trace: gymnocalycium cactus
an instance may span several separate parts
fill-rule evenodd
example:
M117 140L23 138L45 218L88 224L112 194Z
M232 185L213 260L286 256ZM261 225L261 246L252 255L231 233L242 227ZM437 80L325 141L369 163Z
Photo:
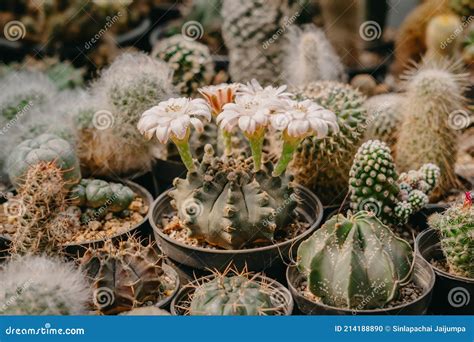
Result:
M429 219L429 226L439 231L440 236L441 246L449 267L450 272L461 277L474 278L474 207L472 203L471 193L467 192L464 204L456 204L447 209L443 214L433 214Z
M307 276L309 291L321 299L324 304L342 308L348 308L360 310L367 309L381 308L395 298L401 285L410 280L414 255L409 243L399 238L372 213L362 211L353 215L345 216L341 214L335 216L330 219L308 239L299 246L297 256L297 265L300 272Z
M193 160L189 145L189 138L192 124L198 131L202 131L204 125L201 119L210 119L212 113L204 100L174 99L164 102L144 113L138 125L139 130L150 139L154 134L164 144L169 138L174 142L188 171L187 180L175 179L176 189L170 192L182 224L189 229L189 235L226 249L239 249L262 239L267 243L273 241L276 230L284 230L291 220L293 210L296 206L291 178L283 174L299 143L307 136L315 135L319 138L325 137L329 130L338 131L335 114L311 101L294 101L289 99L289 93L285 92L286 86L276 88L269 86L263 88L255 81L245 86L241 87L233 102L224 105L216 120L220 127L230 134L238 126L250 144L253 159L240 158L230 155L220 158L213 156L214 152L210 146L206 147L206 154L200 164ZM274 166L270 163L262 163L263 142L269 125L275 129L281 131L282 149L278 163Z
M428 195L437 185L440 175L440 169L435 164L425 164L418 171L413 170L398 176L389 148L386 144L377 140L369 140L360 147L356 155L351 169L349 182L351 195L351 208L356 211L365 210L374 212L385 225L404 225L410 216L421 209L429 202Z
M12 259L0 272L0 315L81 315L86 314L88 301L90 300L90 289L83 274L72 265L59 260L41 256L33 256L29 255Z
M214 75L214 65L208 46L192 40L188 37L178 34L162 40L153 48L152 56L156 57L164 61L174 70L173 77L173 82L176 87L183 96L191 96L195 95L198 88L210 84Z
M81 260L81 267L86 273L92 285L93 293L93 301L97 310L104 314L116 314L149 304L156 304L163 295L165 289L163 283L164 272L162 267L163 259L152 245L144 246L135 238L120 242L117 248L109 239L102 248L87 250Z

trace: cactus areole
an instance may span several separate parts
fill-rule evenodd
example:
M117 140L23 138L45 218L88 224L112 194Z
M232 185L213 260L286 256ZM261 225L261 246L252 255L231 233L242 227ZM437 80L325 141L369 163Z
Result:
M395 236L393 232L371 213L362 211L351 216L337 215L329 220L307 240L302 243L298 249L298 269L307 276L309 291L320 298L324 304L341 308L349 308L359 310L381 308L397 296L399 288L410 280L413 262L413 253L409 243Z

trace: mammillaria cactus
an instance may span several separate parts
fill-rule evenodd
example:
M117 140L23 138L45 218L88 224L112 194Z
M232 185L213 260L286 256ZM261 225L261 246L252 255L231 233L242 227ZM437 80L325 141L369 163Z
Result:
M391 229L378 220L373 213L362 211L352 215L345 216L340 214L331 218L308 239L299 246L297 256L297 265L300 272L307 276L309 291L320 298L323 303L328 305L359 310L381 308L395 298L398 290L402 285L410 280L413 260L413 251L407 242L395 236Z
M449 208L442 214L433 214L429 219L429 223L430 227L435 228L439 232L442 249L446 259L450 272L461 277L474 278L474 207L472 203L471 193L467 192L464 204L455 204Z
M333 131L324 139L308 138L303 141L295 154L290 170L295 174L295 181L312 189L317 189L318 196L324 204L333 204L344 196L347 188L347 183L352 160L362 140L366 126L366 113L363 107L365 97L358 91L343 83L327 81L311 83L294 91L297 99L309 99L328 109L336 114L339 131Z
M398 176L389 148L386 144L377 140L369 140L360 147L354 159L353 165L350 171L350 178L349 182L351 195L351 208L356 211L363 210L374 212L384 224L393 225L402 225L406 223L410 215L418 211L428 203L428 195L436 186L440 176L440 170L436 165L426 164L416 171L409 171Z
M447 61L439 62L428 60L406 75L406 95L402 110L405 114L402 125L399 130L399 135L395 151L395 160L401 172L419 168L426 163L433 163L439 166L441 170L441 177L439 186L434 195L441 196L450 190L458 187L458 181L454 169L457 151L457 141L459 130L468 126L469 117L465 107L465 100L463 96L467 78L467 74L459 73L459 63L453 64Z
M17 188L22 182L28 169L32 166L40 162L52 162L63 171L62 174L66 182L63 184L67 187L71 187L80 180L81 176L78 159L77 159L74 148L66 141L51 134L43 134L35 138L26 140L14 148L7 161L6 167L11 182Z
M431 19L427 26L426 33L426 42L427 50L425 55L427 59L440 59L453 57L457 58L461 39L460 35L456 33L463 24L457 15L446 13L448 14L439 15Z
M174 70L173 77L173 82L180 93L184 96L191 96L195 95L198 88L210 84L214 75L214 64L208 46L192 40L188 37L178 34L160 41L153 49L152 56L160 59L164 61Z
M33 256L29 255L12 259L0 272L0 314L7 315L79 315L87 313L87 304L90 299L90 289L83 274L71 264L43 256Z
M163 260L153 245L143 246L134 237L126 241L121 241L117 248L109 239L101 249L89 248L81 259L81 267L86 273L92 285L94 303L97 310L104 314L116 314L149 304L157 304L164 292L163 278L164 272L162 266Z
M284 70L286 82L296 86L302 86L314 81L321 81L325 80L332 81L345 81L347 77L345 73L344 68L339 58L331 44L327 39L324 32L314 25L309 25L301 29L297 27L292 27L287 38L288 40L285 50Z

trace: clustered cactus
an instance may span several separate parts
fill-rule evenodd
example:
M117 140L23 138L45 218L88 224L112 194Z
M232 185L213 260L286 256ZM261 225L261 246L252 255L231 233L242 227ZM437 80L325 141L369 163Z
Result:
M74 268L74 265L50 257L29 255L15 258L9 261L0 272L0 315L83 315L87 313L87 305L90 299L90 289L82 272Z
M414 258L412 249L407 242L399 238L372 213L361 211L353 215L345 216L341 214L335 216L330 219L307 240L301 243L298 249L297 258L297 264L299 271L307 277L309 291L320 299L324 304L341 308L347 308L359 310L381 308L396 297L401 286L410 280Z
M165 288L163 281L163 258L158 253L156 248L152 245L143 246L136 238L130 238L126 241L121 241L117 247L109 239L102 248L89 248L80 261L81 268L85 271L93 289L93 300L96 310L104 314L116 314L139 307L157 303L164 294Z
M447 264L451 273L463 277L470 278L474 278L474 207L472 203L471 193L467 192L464 204L455 204L449 208L444 213L438 214L433 214L429 219L429 223L430 227L434 228L439 232L442 250L446 258Z
M185 36L178 34L162 40L153 48L152 56L160 59L166 62L173 70L173 83L179 92L184 96L192 96L196 94L198 88L210 84L214 75L214 64L208 47Z
M365 210L374 212L385 225L404 225L410 216L425 206L429 201L428 194L437 186L440 176L440 169L434 164L425 164L415 171L414 170L398 175L388 146L384 143L377 140L369 140L360 147L356 155L351 169L349 182L351 195L351 208L356 211Z

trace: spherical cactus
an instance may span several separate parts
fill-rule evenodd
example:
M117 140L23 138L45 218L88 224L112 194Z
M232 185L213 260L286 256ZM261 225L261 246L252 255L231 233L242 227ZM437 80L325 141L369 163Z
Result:
M16 258L7 263L0 273L0 314L7 315L84 315L87 311L87 304L90 299L90 289L84 275L72 265L56 259L51 259L44 256L25 256L20 258Z
M166 39L160 40L158 44L153 48L152 56L156 57L164 61L174 70L173 77L173 83L183 96L193 96L196 92L198 88L210 84L214 75L214 64L209 49L206 45L200 43L189 39L188 37L178 34Z
M272 302L270 290L265 285L258 282L243 275L226 276L222 275L217 275L214 279L197 287L193 293L189 310L190 315L234 316L239 315L243 316L270 315L276 311Z
M462 27L462 23L458 16L450 13L433 17L428 24L426 31L426 45L427 47L426 58L433 59L440 59L453 57L457 57L461 39L461 35L455 33Z
M398 290L402 284L409 281L411 274L413 259L413 251L407 242L395 236L391 229L378 220L372 213L361 211L352 216L336 215L330 219L308 239L299 246L297 256L298 269L307 276L309 291L320 298L324 304L338 307L355 309L359 310L381 308L392 300L396 298Z
M439 232L442 249L449 267L450 272L461 277L474 278L474 207L472 204L471 194L467 193L467 198L464 204L455 204L441 214L434 214L429 219L429 223L430 227L435 228Z
M333 132L325 139L308 138L303 141L295 154L291 167L291 171L295 176L296 182L316 190L323 204L333 204L342 199L347 191L347 184L352 160L363 138L366 122L366 113L363 107L365 97L358 91L346 84L328 81L310 83L303 87L296 89L295 94L298 99L311 99L336 114L339 128L338 134Z
M71 187L79 181L81 177L79 162L76 156L74 148L65 140L51 134L44 134L32 139L26 140L14 148L7 161L7 169L10 180L17 189L22 182L28 169L32 166L40 162L54 162L63 172L63 176L65 181L65 186Z
M93 291L93 301L97 310L104 314L117 314L143 305L156 304L164 293L163 277L164 273L162 266L163 260L153 245L149 245L145 247L134 238L121 242L117 248L111 241L107 241L104 247L98 249L90 248L81 259L81 265L91 282Z
M297 199L289 177L285 176L277 177L271 177L272 166L270 162L266 164L264 169L254 174L252 160L241 157L229 159L214 157L214 152L211 146L207 145L203 159L196 172L189 172L186 179L176 178L174 184L176 188L168 193L173 199L172 203L178 211L178 216L183 225L189 229L189 236L226 249L239 249L249 245L256 241L273 242L275 232L284 229L291 222Z

